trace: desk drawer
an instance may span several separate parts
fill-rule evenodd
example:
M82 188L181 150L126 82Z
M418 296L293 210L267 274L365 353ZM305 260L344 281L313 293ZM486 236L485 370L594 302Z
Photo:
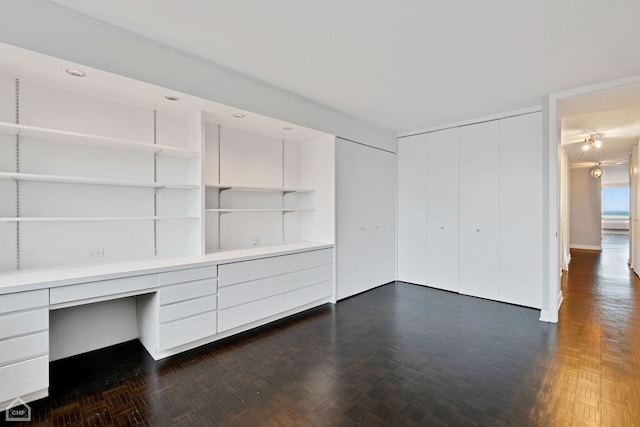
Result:
M159 299L160 305L165 305L178 302L210 295L216 294L217 290L217 279L212 279L200 280L172 286L159 289Z
M47 331L38 333L0 341L0 366L10 363L31 358L48 354L49 348L49 335Z
M159 277L158 284L161 286L186 282L215 278L217 277L217 265L209 266L178 270L159 273Z
M0 314L40 307L48 306L49 302L49 289L43 289L41 290L12 293L10 294L0 295Z
M217 309L217 295L211 295L204 297L190 300L159 307L159 323L165 323Z
M50 300L51 304L56 304L95 298L100 298L114 295L130 293L152 288L157 287L158 278L157 274L150 274L146 275L134 276L115 279L83 283L74 285L52 288L50 291Z
M0 316L0 339L4 339L41 331L47 330L49 326L49 309L41 309Z
M217 318L216 311L212 311L191 317L160 325L159 330L159 344L158 346L161 351L166 350L193 342L216 334L217 328Z
M0 402L11 401L17 397L25 395L48 388L49 384L49 360L48 356L42 356L37 358L13 364L0 367L0 398ZM3 419L5 414L2 414Z

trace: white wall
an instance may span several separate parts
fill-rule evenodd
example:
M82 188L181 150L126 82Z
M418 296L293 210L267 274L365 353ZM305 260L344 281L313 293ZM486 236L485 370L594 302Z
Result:
M396 139L394 134L375 125L296 96L290 93L243 76L198 58L192 57L106 25L85 19L42 2L19 1L4 5L0 19L0 41L17 46L65 59L210 100L330 133L339 136L395 152Z
M590 173L590 168L572 168L570 176L570 248L601 250L601 181L592 177Z

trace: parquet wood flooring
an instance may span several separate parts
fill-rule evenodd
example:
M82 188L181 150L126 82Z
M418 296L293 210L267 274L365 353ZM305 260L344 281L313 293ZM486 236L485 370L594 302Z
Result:
M332 306L327 305L259 329L158 362L152 360L137 341L52 363L50 397L33 403L34 425L53 426L418 426L631 426L640 425L640 281L627 269L624 242L600 253L574 252L569 273L563 277L564 300L558 326L538 321L539 311L450 293L400 282L385 285Z

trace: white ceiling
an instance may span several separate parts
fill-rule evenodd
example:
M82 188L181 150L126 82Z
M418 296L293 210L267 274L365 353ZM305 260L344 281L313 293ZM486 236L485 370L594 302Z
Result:
M99 1L73 0L48 0L41 3L66 8L214 63L399 133L539 105L546 94L633 75L640 74L640 55L635 54L640 36L640 0L540 0L518 1L496 0L406 0L394 2L382 0L317 1L311 0L254 0L232 1L193 0L121 0Z

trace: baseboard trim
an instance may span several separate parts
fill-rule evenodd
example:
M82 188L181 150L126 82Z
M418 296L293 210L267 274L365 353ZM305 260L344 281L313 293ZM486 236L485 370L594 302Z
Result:
M571 246L570 244L570 249L584 250L601 251L602 251L602 246L598 245L586 245L572 244Z

